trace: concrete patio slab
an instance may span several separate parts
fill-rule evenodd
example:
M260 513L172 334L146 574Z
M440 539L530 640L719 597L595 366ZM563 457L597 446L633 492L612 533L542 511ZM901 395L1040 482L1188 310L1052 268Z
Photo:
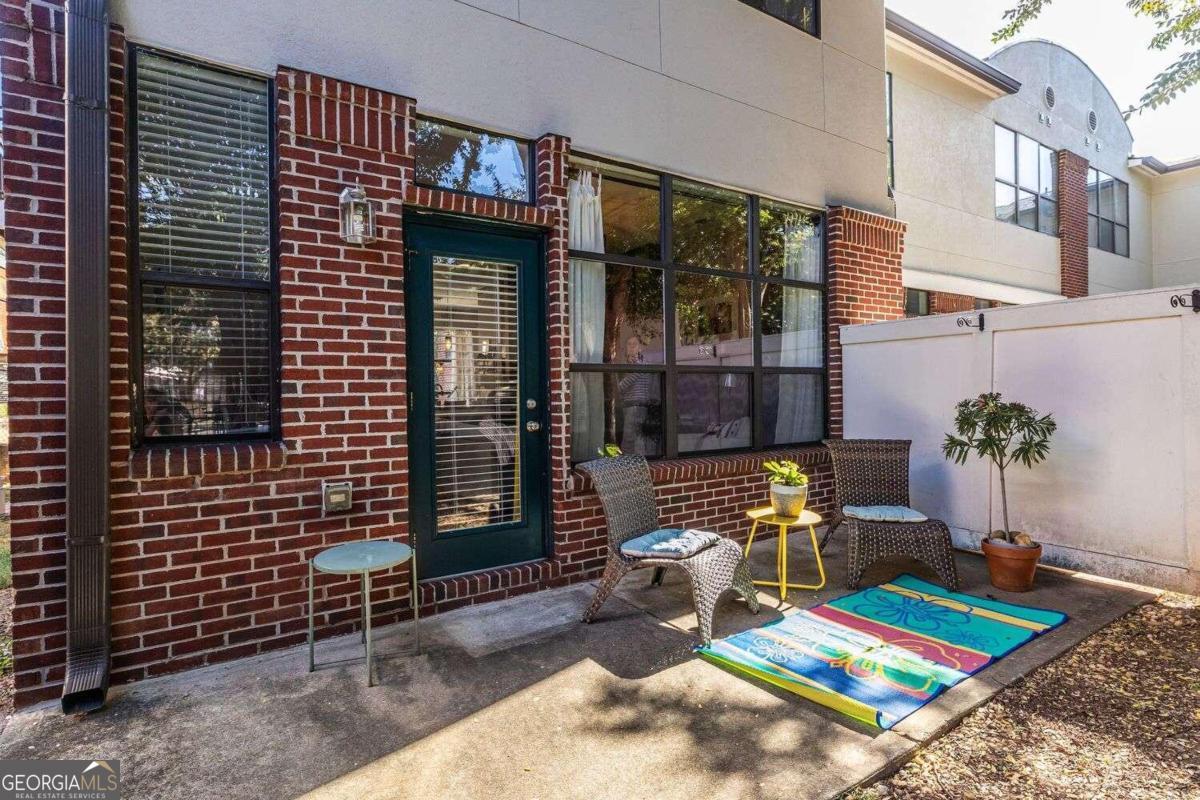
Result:
M380 685L367 689L362 664L333 666L309 675L304 647L114 689L108 709L84 718L63 718L52 705L16 714L0 737L0 757L120 758L128 797L423 798L440 793L463 797L516 798L609 797L827 798L892 768L1000 689L1153 595L1132 587L1045 570L1034 593L1014 597L991 588L979 556L958 554L964 592L1065 610L1072 620L938 698L890 732L882 733L822 707L716 667L693 656L695 621L688 588L679 574L669 575L663 587L649 587L649 570L628 576L592 626L575 622L595 588L585 584L453 612L425 620L422 654L415 657L407 624L379 631L379 669ZM819 592L793 591L783 604L769 588L760 592L763 610L755 616L740 602L727 600L718 608L717 633L722 636L843 594L844 554L839 536L825 553L831 585ZM793 537L788 553L794 580L810 580L812 557L804 539ZM318 659L350 658L361 652L356 636L319 642ZM751 561L757 576L773 571L775 540L756 542ZM900 568L933 577L916 562L876 567L866 582L886 581Z

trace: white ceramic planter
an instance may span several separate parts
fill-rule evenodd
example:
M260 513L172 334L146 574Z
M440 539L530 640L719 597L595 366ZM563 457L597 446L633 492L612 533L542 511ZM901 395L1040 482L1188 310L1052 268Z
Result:
M805 508L809 486L790 486L778 484L770 484L771 505L776 514L789 517L799 517Z

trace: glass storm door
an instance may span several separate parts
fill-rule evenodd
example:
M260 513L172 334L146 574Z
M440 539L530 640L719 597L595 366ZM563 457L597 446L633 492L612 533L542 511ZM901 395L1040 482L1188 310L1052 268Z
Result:
M443 576L538 559L547 553L546 497L545 330L541 239L424 222L406 228L408 248L406 284L410 464L410 512L423 577Z

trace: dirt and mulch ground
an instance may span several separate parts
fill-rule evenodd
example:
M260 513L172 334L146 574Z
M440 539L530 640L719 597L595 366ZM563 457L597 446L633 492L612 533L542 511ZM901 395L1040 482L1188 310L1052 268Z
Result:
M846 800L967 800L1003 798L1041 800L1110 798L1124 800L1176 800L1200 798L1200 597L1164 595L1157 601L1137 609L1000 694L914 758L892 777L846 796Z
M13 588L0 589L0 729L2 729L12 711L13 690L12 645L11 629L12 625Z

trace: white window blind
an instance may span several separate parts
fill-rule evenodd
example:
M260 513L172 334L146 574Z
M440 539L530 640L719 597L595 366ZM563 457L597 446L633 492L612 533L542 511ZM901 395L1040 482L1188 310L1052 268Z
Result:
M135 142L137 253L140 280L141 432L145 440L196 437L235 437L270 433L273 400L271 225L271 116L269 83L262 79L236 74L141 49L135 54Z

